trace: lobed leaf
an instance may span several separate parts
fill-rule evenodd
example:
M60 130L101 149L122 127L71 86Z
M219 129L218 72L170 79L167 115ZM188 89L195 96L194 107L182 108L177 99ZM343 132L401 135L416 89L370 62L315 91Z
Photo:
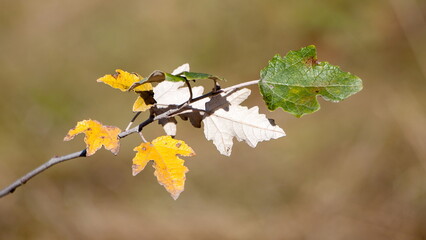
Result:
M239 141L244 141L251 147L256 147L259 142L275 139L285 136L285 132L270 119L266 118L265 114L259 114L259 108L256 106L249 109L243 106L238 106L252 93L249 89L244 88L244 89L229 93L223 93L214 97L208 102L205 105L207 113L203 119L205 136L207 140L212 140L219 152L224 155L229 156L231 155L234 137Z
M121 131L118 127L112 126L105 126L98 122L97 120L84 120L77 123L76 127L70 130L65 137L63 141L68 141L73 139L77 135L81 133L85 134L84 140L86 144L86 156L90 156L92 155L103 146L108 150L110 150L113 154L117 155L120 146L119 141L118 135Z
M102 82L112 87L120 90L124 92L124 91L128 91L131 86L136 82L140 81L141 77L142 78L139 74L135 73L130 73L120 69L117 69L115 73L106 75L98 79L97 82ZM148 91L152 90L153 88L151 84L143 84L145 85L141 85L136 88L132 89L133 90L137 92Z
M144 169L149 161L154 161L153 167L155 168L154 174L157 178L158 182L165 187L172 197L176 200L184 189L185 180L186 178L185 174L188 172L188 168L184 166L184 160L180 159L177 155L186 156L194 156L195 152L183 141L177 140L169 136L160 136L150 143L143 143L133 149L137 152L133 160L132 172L134 177L135 176Z
M137 82L142 78L139 74L135 73L131 73L121 70L122 69L117 69L115 74L106 75L98 79L97 82L102 82L114 88L118 89L122 91L129 91L130 87L136 82ZM145 111L151 108L155 101L153 98L153 88L151 83L145 83L131 89L139 95L135 102L133 106L133 112L141 111Z
M232 149L234 136L239 141L245 141L249 146L254 147L260 142L285 136L284 131L264 115L259 113L257 107L250 108L239 106L252 92L248 89L243 89L219 94L213 97L205 98L191 104L179 114L185 120L189 119L194 127L201 127L201 122L204 122L204 132L207 139L212 140L221 154L230 156ZM165 81L157 85L154 89L154 97L158 104L152 109L157 115L169 109L170 105L184 103L188 98L189 94L187 88L181 88L183 83ZM176 136L176 124L177 122L175 118L168 118L160 121L168 135ZM204 93L202 86L193 88L193 93L194 97L200 96Z
M154 89L154 98L157 104L152 110L152 111L158 115L170 109L170 107L175 107L183 103L187 102L190 96L189 89L186 87L181 87L185 84L182 82L173 82L165 81L158 84ZM165 119L159 120L159 124L161 124L166 132L166 134L171 136L175 136L177 130L176 126L177 120L173 117ZM198 97L202 95L204 89L202 86L192 87L193 98ZM191 121L196 127L200 127L201 118L199 119L198 124Z
M318 62L315 46L312 45L296 51L291 51L284 57L276 55L261 72L261 77L259 83L260 90L264 100L270 110L274 110L279 107L297 117L319 110L320 106L317 100L317 95L322 96L325 100L335 102L341 101L362 90L362 80L356 76L350 73L342 71L339 67L331 65L327 62Z

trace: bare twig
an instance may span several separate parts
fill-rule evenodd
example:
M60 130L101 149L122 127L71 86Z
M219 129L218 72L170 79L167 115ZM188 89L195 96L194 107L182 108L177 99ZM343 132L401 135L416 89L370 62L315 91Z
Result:
M189 91L190 96L189 97L188 101L186 102L190 103L191 99L192 101L193 95L192 88L188 80L185 80L185 84L186 84Z
M139 134L141 138L144 143L147 143L147 141L143 135L142 131L140 132L139 133Z
M250 81L239 84L234 85L227 88L221 89L207 93L201 96L195 98L190 102L192 103L198 101L207 97L213 96L221 93L230 91L236 89L252 85L258 84L260 80L252 80L254 81Z
M247 86L257 84L260 80L251 81L239 84L223 89L212 91L196 98L192 99L192 93L190 100L182 104L176 108L168 111L156 116L150 114L149 118L134 128L128 129L129 127L118 135L119 138L123 138L129 135L137 132L140 133L144 127L155 121L162 119L169 118L173 116L178 115L182 111L186 110L186 107L193 103L208 97L214 96L221 93ZM81 157L86 157L86 150L81 151L62 156L52 158L43 164L28 173L0 191L0 198L12 193L18 188L35 176L41 173L52 166L65 161ZM136 119L139 114L138 112L132 120L131 123Z
M125 130L125 131L129 130L131 126L137 118L141 113L142 112L137 112L133 118L131 120Z
M84 151L81 151L70 154L63 156L51 158L51 159L38 167L17 180L5 188L0 191L0 198L12 193L19 187L24 184L32 178L40 173L44 171L52 166L65 161L81 157L85 157L86 155L86 150L82 150Z
M225 92L226 92L231 90L244 87L252 85L258 84L260 80L255 80L251 81L245 82L238 84L234 85L227 88L225 88L220 91Z

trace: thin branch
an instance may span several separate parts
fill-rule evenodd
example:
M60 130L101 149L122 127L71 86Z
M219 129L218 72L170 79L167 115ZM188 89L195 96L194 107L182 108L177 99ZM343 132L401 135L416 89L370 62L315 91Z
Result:
M12 193L19 187L26 183L28 181L35 176L41 173L52 166L65 161L81 157L86 157L86 150L81 151L59 157L55 157L46 162L35 169L28 173L0 191L0 198ZM145 126L153 122L154 117L150 116L148 119L136 127L123 132L118 135L119 138L123 138L131 134L136 132L140 132L143 128Z
M137 112L133 118L131 120L125 130L125 131L129 130L131 126L137 118L141 113L140 111L138 112Z
M147 143L147 141L143 135L142 131L140 131L139 134L141 138L144 143Z
M192 101L193 95L192 88L188 80L185 80L185 84L187 85L189 92L190 95L188 101L186 102L190 103L191 99Z
M209 92L201 96L195 98L190 102L192 103L208 97L214 96L221 93L230 91L236 89L252 85L254 85L258 84L260 80L252 80L254 81L250 81L234 85L227 88L221 89L215 91Z
M252 81L245 82L238 84L234 85L227 88L222 89L223 92L225 92L235 89L244 87L252 85L258 84L260 80L254 80Z
M152 115L146 120L134 128L128 129L122 132L118 136L119 138L123 138L129 135L137 132L140 133L144 127L155 121L173 116L174 116L182 111L186 110L186 107L193 103L208 97L214 96L218 94L243 87L257 84L259 80L252 81L246 82L215 91L210 92L196 98L190 100L174 109L168 111L156 116ZM5 188L0 191L0 198L12 193L18 188L35 176L41 173L52 166L65 161L81 157L86 157L86 150L76 152L68 155L57 157L52 158L46 162L17 180ZM136 119L139 114L138 112L132 120L132 122Z
M40 173L44 171L52 166L65 161L81 157L85 157L86 155L86 150L82 150L84 151L81 151L70 154L64 156L51 158L51 159L38 167L17 180L5 188L0 191L0 198L12 193L19 187L24 184L32 178Z

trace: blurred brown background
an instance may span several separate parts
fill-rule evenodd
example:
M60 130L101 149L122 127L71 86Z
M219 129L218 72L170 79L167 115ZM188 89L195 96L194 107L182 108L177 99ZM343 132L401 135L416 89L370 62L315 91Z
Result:
M243 104L249 106L258 105L286 131L288 137L264 143L253 149L242 143L235 143L232 157L220 156L211 142L205 141L202 129L192 129L187 122L180 122L177 138L184 140L198 152L196 157L186 158L186 165L191 169L187 176L186 189L176 202L156 181L151 166L135 178L131 176L132 149L141 139L135 135L123 139L121 151L117 157L104 150L89 158L76 159L53 167L0 201L0 239L328 239L426 239L426 22L426 0L360 0L356 1L336 0L319 1L311 0L239 0L231 1L181 0L145 1L55 0L13 1L1 0L0 5L0 188L5 186L55 155L63 155L82 149L84 145L81 136L71 142L61 141L66 133L77 121L89 118L124 128L131 117L131 107L136 95L122 93L94 80L119 68L145 75L156 69L169 71L188 61L194 71L212 73L229 79L223 87L258 78L259 72L276 53L282 54L310 44L317 45L320 61L328 61L361 77L364 82L364 91L339 104L321 101L322 109L318 112L298 119L280 110L268 113L257 91ZM145 137L152 139L164 133L159 126L152 124L146 130Z

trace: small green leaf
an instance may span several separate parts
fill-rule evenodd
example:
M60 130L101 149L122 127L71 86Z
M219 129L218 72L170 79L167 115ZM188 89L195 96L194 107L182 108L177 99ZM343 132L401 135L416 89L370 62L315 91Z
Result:
M218 80L222 80L222 79L216 76L209 74L204 73L188 72L184 72L180 74L180 75L184 77L188 80L202 80L207 79Z
M362 80L356 76L350 73L342 71L339 67L331 65L327 62L317 62L316 47L311 45L296 51L291 51L284 57L276 55L260 73L261 77L259 83L260 90L264 100L270 110L274 110L279 107L297 117L300 117L305 114L312 113L320 109L320 106L317 100L317 95L322 96L326 101L339 102L362 90Z
M164 73L165 77L165 79L163 80L174 82L185 82L185 78L181 77L182 76L173 75L168 73Z
M161 82L165 80L168 81L174 82L185 81L185 78L179 76L173 75L169 73L166 73L162 71L157 70L153 72L149 75L149 76L139 81L132 84L128 91L129 91L145 83Z

